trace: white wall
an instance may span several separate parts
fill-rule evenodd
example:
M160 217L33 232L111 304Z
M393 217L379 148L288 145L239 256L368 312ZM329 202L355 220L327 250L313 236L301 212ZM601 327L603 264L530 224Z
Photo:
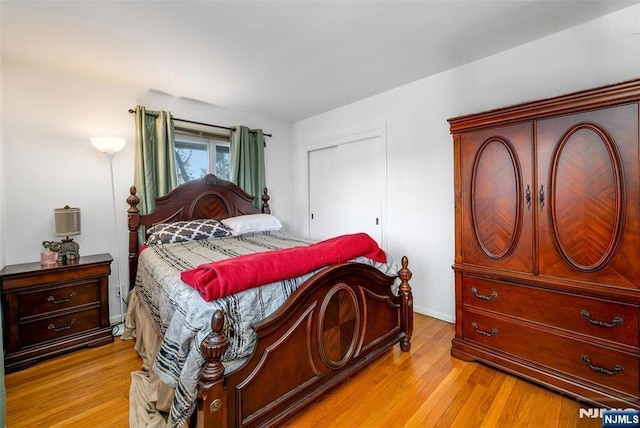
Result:
M640 6L634 6L602 18L502 53L351 104L299 122L294 125L294 144L296 152L295 224L298 231L304 230L308 215L305 181L305 161L306 147L318 141L383 122L387 122L388 190L388 250L395 259L407 254L414 277L412 281L416 311L449 321L454 320L454 290L452 266L454 250L453 156L447 118L561 94L592 87L640 77Z
M108 252L119 257L123 284L128 278L126 213L128 206L125 201L133 181L135 132L133 116L127 110L141 104L152 110L164 109L172 112L175 117L227 126L245 125L274 134L267 141L267 182L270 188L272 210L287 224L293 224L292 172L288 169L275 166L292 163L292 125L288 122L268 118L250 113L234 111L142 88L124 87L65 74L2 62L2 104L0 186L2 225L0 229L0 266L39 260L43 240L53 240L53 209L68 204L82 209L82 234L74 238L79 243L81 255ZM113 159L117 205L120 248L116 251L108 158L90 145L89 137L98 135L119 136L127 139L127 146ZM118 265L114 262L111 275L110 312L113 318L119 318L120 308L115 296L116 272Z
M6 203L5 205L6 197L6 185L7 181L5 178L5 174L4 135L2 131L2 122L0 122L0 176L3 180L0 180L0 269L6 264L6 252L5 245L1 244L6 241L4 235L7 228L6 221ZM0 117L2 117L2 111L3 103L0 101ZM0 68L0 83L2 80L2 68ZM0 100L3 98L0 94ZM0 90L2 89L0 84Z

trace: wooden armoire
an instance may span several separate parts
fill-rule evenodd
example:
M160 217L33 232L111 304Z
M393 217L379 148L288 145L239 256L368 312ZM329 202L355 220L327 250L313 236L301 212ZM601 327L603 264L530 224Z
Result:
M640 355L639 332L640 294L640 216L639 145L640 79L534 102L448 119L454 142L455 176L455 253L456 328L451 351L454 357L482 362L540 384L594 406L620 408L640 408Z

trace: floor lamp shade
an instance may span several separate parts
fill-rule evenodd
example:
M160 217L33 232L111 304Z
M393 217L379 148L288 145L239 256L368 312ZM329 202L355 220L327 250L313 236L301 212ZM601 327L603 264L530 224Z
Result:
M126 142L125 138L113 137L92 137L91 141L94 147L100 151L106 154L113 154L123 149Z

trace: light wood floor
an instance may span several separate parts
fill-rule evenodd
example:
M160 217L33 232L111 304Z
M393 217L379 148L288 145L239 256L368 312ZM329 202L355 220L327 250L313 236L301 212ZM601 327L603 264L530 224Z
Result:
M454 334L453 325L417 314L411 353L403 353L396 347L345 383L316 402L289 422L285 427L509 427L601 427L600 419L579 418L579 405L576 401L480 364L461 361L450 356L450 341ZM7 396L7 428L30 427L105 427L128 427L128 394L130 379L129 373L140 368L140 360L133 348L133 343L116 338L113 344L79 351L41 363L5 377Z

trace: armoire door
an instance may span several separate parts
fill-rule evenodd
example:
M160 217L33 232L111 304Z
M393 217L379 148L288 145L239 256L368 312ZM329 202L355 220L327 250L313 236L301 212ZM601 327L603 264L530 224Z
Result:
M343 234L364 232L368 234L382 246L382 214L384 187L383 172L383 148L381 137L375 136L324 148L309 151L309 207L310 211L309 228L309 237L316 239L324 239Z
M464 263L510 270L532 273L534 248L532 235L533 211L535 207L532 202L533 195L532 164L532 122L523 123L463 133L461 137L461 164L462 208L463 212L461 244Z
M539 186L536 193L539 213L539 251L540 275L566 278L633 288L640 287L636 280L640 275L640 235L638 161L638 105L633 103L589 112L555 117L537 121L538 172Z

